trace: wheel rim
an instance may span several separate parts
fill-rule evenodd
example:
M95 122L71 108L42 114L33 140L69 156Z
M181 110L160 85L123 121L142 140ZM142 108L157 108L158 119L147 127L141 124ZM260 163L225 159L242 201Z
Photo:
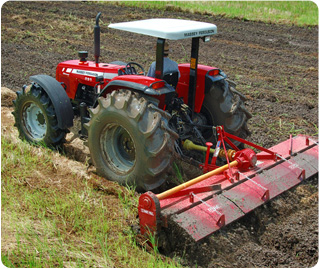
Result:
M40 140L44 138L46 134L47 130L46 118L39 106L34 103L28 103L28 104L24 106L23 111L22 120L23 118L23 125L26 131L28 136L35 140Z
M134 143L129 133L126 129L121 126L117 124L108 124L103 131L100 137L100 143L104 158L107 164L115 173L119 174L125 174L129 172L134 166L136 158L135 159L136 152Z

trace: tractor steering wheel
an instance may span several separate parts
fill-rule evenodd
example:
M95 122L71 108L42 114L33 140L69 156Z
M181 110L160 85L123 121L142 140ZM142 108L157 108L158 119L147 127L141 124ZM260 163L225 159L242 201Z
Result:
M125 67L125 74L130 75L134 75L133 70L135 71L137 75L141 75L145 76L145 71L143 67L139 64L135 62L128 62ZM131 66L135 65L139 68L140 68L142 72L139 73L135 70L136 69Z

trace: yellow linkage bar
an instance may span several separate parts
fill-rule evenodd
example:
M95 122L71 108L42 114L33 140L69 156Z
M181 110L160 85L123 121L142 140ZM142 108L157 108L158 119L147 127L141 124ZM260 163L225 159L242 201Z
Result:
M166 191L162 193L156 195L159 200L161 200L178 192L179 191L184 189L195 184L204 180L212 176L220 174L229 168L228 164L225 165L220 167L207 173L197 177L173 188ZM235 160L230 163L230 167L233 167L238 165L238 161Z

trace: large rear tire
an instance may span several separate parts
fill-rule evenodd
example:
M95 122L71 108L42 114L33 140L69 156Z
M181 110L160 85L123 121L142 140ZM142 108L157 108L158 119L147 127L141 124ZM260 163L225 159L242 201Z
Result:
M201 113L205 115L208 125L215 126L223 125L226 132L227 132L242 138L245 138L250 135L250 133L247 126L247 122L252 116L245 107L243 97L242 95L237 94L226 80L222 80L213 84L210 90L205 96ZM206 140L215 142L215 138L212 131L208 131L203 134ZM241 146L239 142L234 141L237 146Z
M55 146L61 144L64 140L67 130L63 130L58 127L58 123L54 107L48 95L43 88L35 83L34 82L26 92L18 91L17 94L17 99L13 101L15 108L13 114L15 118L15 125L19 132L20 138L25 139L30 142L36 144L43 144L49 146Z
M106 98L99 97L97 107L90 110L91 120L86 126L88 130L88 145L90 152L92 161L96 168L98 173L107 179L118 182L123 185L127 184L136 187L137 191L144 190L152 190L163 184L166 180L173 159L174 151L174 142L177 138L177 134L168 128L168 121L171 115L159 109L155 104L140 95L129 90L119 90L107 95Z

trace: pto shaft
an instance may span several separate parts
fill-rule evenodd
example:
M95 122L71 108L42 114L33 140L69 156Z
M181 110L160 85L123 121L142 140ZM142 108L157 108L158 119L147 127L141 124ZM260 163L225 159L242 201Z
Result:
M191 141L187 139L183 142L183 148L187 150L194 150L198 151L207 152L209 148L195 144ZM234 158L236 151L234 150L229 149L227 150L227 154L225 153L224 149L220 149L218 155L219 157L224 158L225 158L225 155L227 155L229 159L230 161L234 160ZM211 147L210 152L212 154L216 153L215 152L215 149L212 149Z
M207 147L202 146L194 144L193 142L187 139L183 142L183 148L187 150L194 150L206 152L207 151ZM212 153L212 155L215 151L215 149L210 149L210 153Z

